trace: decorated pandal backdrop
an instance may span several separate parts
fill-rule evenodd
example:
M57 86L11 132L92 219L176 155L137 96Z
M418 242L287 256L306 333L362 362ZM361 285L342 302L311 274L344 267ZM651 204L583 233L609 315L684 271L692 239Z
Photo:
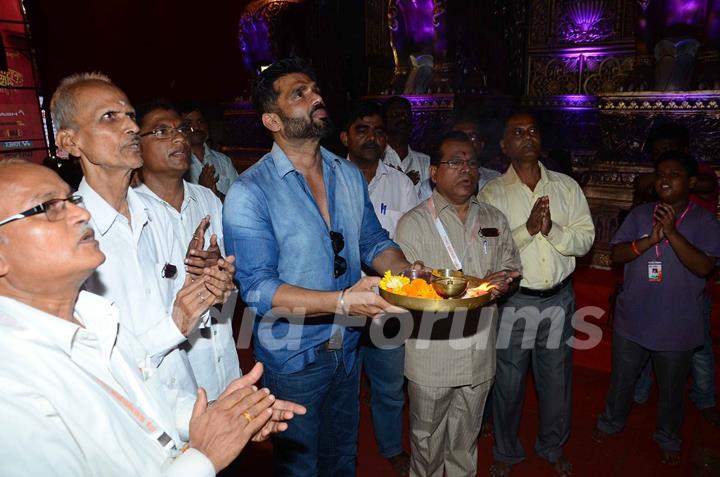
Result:
M248 71L255 71L277 58L294 53L311 59L318 71L324 96L331 110L343 111L349 89L354 96L381 100L398 93L410 98L414 114L413 148L430 153L453 110L468 111L480 118L488 141L487 156L498 155L503 115L513 107L533 111L541 122L545 153L571 157L574 174L587 194L597 231L595 247L586 260L596 267L609 267L609 242L625 212L631 207L635 176L653 169L642 146L651 127L669 121L683 124L691 131L691 151L698 160L720 168L720 0L491 0L487 1L427 0L369 0L362 2L259 0L248 5L239 23L239 41ZM240 169L248 167L268 149L271 143L246 97L225 107L226 147ZM332 86L343 83L351 85L343 91Z

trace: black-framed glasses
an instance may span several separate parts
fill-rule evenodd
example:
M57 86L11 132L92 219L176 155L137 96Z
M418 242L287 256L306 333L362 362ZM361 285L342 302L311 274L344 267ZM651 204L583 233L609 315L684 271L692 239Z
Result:
M475 160L469 160L451 159L446 161L440 161L439 164L446 164L452 169L459 169L466 165L470 168L478 169L480 165L479 161Z
M339 254L343 249L345 245L344 238L343 234L339 232L330 231L330 236L333 250L334 254L334 274L335 278L337 278L344 274L347 270L347 262L345 258L339 255Z
M177 127L160 127L139 135L139 137L144 137L150 135L154 135L158 139L168 139L172 137L177 133L186 136L191 133L195 131L195 129L188 125L183 124Z
M75 205L81 205L83 201L82 195L74 194L66 198L58 198L49 200L29 209L11 216L1 221L0 222L0 226L7 224L11 222L39 214L45 213L48 221L55 222L64 219L66 215L66 202L69 202Z

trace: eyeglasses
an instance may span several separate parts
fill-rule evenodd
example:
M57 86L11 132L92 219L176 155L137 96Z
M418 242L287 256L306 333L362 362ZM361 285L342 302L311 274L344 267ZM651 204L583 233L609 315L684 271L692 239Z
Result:
M471 168L478 169L480 165L479 161L475 160L467 160L451 159L446 161L440 161L439 164L446 164L452 169L459 169L465 166Z
M344 274L347 270L347 260L338 254L343 250L345 244L344 241L344 236L338 232L330 231L330 236L332 244L333 251L335 255L334 258L334 274L335 278L337 278Z
M49 200L29 209L9 217L1 221L0 222L0 226L7 224L11 222L39 214L45 213L49 222L55 222L65 218L67 209L66 202L69 202L75 205L79 205L83 204L83 198L79 195L75 194L63 199L59 198Z
M153 130L139 135L139 137L144 137L152 134L158 139L168 139L172 137L177 133L185 136L195 131L195 129L188 125L183 125L176 127L162 127L154 129Z

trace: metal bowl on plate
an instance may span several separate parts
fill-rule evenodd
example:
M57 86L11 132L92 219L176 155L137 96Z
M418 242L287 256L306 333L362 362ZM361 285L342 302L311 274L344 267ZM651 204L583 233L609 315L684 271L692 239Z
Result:
M405 269L400 274L410 279L411 281L415 279L422 279L429 283L431 282L432 276L431 272L427 269L415 270L417 269Z
M434 269L432 273L432 278L431 285L437 294L444 298L453 298L462 295L468 287L468 280L462 271L449 269Z
M453 298L463 294L467 288L468 284L468 279L464 277L460 278L456 277L450 277L446 278L437 278L432 281L431 285L437 294L444 298Z

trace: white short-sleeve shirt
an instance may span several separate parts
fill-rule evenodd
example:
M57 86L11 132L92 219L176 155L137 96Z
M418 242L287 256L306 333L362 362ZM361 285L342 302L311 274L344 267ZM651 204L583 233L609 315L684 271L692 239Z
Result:
M199 327L192 331L188 337L187 353L197 384L206 390L210 400L216 399L233 379L240 377L241 373L232 328L233 313L236 296L230 299L219 311L215 309L204 317ZM166 215L171 222L176 241L181 245L175 248L183 253L174 260L182 261L185 252L200 221L206 216L210 215L210 224L205 234L205 246L209 246L211 234L217 236L221 254L225 256L222 228L222 203L210 190L205 187L184 181L184 197L180 211L162 199L144 184L135 189L140 194L155 213ZM185 275L184 267L179 267L178 283L182 285Z

